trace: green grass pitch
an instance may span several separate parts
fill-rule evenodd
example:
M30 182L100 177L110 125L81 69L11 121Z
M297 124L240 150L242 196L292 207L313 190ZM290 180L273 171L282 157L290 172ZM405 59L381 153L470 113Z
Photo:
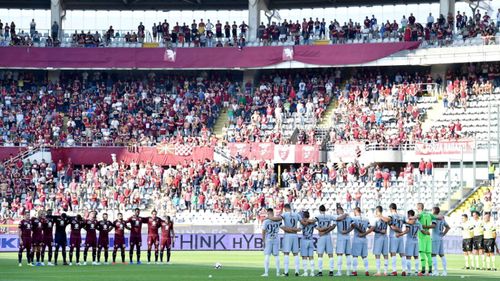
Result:
M0 253L0 281L16 281L21 280L38 281L51 280L78 281L82 280L87 281L101 280L118 281L167 280L178 281L201 280L225 281L244 280L270 280L281 279L285 277L275 278L274 258L271 258L270 278L259 277L263 272L263 256L262 252L243 251L239 252L209 252L172 252L172 265L114 265L86 266L30 267L25 264L18 268L17 253ZM461 280L477 281L484 280L500 280L500 272L462 270L463 262L463 255L448 255L448 277L367 277L363 276L353 277L333 277L333 280L351 280L355 279L370 280L385 280L389 279L398 280L412 280L431 279L448 280L452 281ZM331 279L332 277L298 277L292 276L288 279ZM370 262L370 272L374 273L375 263L372 256ZM219 261L224 267L217 271L212 266ZM146 261L146 255L144 251L141 260ZM281 255L281 267L283 267L283 259ZM293 258L291 258L291 268L293 268ZM400 267L400 261L398 257L398 270ZM328 260L324 264L328 269ZM345 272L345 260L344 262L344 274Z

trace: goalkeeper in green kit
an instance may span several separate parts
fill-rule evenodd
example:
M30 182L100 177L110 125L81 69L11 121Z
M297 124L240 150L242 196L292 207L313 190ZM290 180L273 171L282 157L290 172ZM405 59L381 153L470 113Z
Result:
M427 275L432 275L432 256L431 258L432 250L432 242L430 234L425 234L419 231L418 233L419 247L419 252L422 268L421 275L426 275L426 263L429 269ZM424 203L417 203L417 216L419 221L422 226L422 228L427 230L432 228L432 223L433 219L443 219L442 216L437 218L431 213L424 210Z

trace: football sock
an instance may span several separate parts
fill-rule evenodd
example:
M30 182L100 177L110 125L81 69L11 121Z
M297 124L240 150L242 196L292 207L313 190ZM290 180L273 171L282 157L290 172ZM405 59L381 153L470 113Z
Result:
M367 257L363 258L363 259L365 270L366 272L367 270L368 272L369 268L368 258Z
M284 255L284 273L288 273L289 269L289 255Z
M270 257L269 255L265 255L264 264L264 273L267 274L268 274L269 268L269 263Z
M396 270L397 257L396 256L392 256L391 258L391 262L392 270L394 273Z
M312 257L310 260L310 266L311 274L313 274L315 270L315 267L314 260Z
M167 262L170 262L171 254L171 250L169 247L167 250Z
M23 253L22 249L19 249L18 254L18 263L22 263L22 251Z
M159 262L158 261L159 252L158 249L155 249L155 262Z
M160 258L160 262L164 262L163 261L164 250L160 250L160 255L159 253Z
M46 246L42 247L41 252L40 256L41 254L41 261L43 264L45 257L45 247Z
M338 256L337 259L337 267L338 273L341 273L342 269L342 266L343 260L342 256Z
M322 272L323 270L323 259L324 258L320 257L318 259L318 266L319 272Z
M52 246L49 246L48 249L48 262L52 262L53 251Z
M388 263L389 263L388 259L384 259L384 272L387 272L388 270Z
M334 259L332 256L329 260L329 265L330 271L333 271L334 269Z
M433 268L437 271L438 270L437 265L437 257L435 256L433 257L432 258L432 264Z
M407 270L405 268L406 266L406 258L407 257L403 256L401 262L401 267L403 272Z
M294 256L295 272L298 273L300 269L300 260L298 255L296 255Z
M352 256L348 255L347 257L346 255L346 270L351 271L352 269Z
M304 273L307 273L308 271L308 263L307 259L303 259L302 261L303 265L303 269Z
M442 263L443 271L447 271L447 261L445 256L442 256L441 259Z
M278 275L280 272L280 258L278 254L276 257L275 255L275 261L276 271Z
M148 264L151 260L151 250L148 250L147 253L147 258Z
M358 258L356 257L354 257L352 263L353 267L353 271L356 272L357 272L358 264Z
M376 259L376 267L377 273L380 273L380 269L381 263L380 259Z

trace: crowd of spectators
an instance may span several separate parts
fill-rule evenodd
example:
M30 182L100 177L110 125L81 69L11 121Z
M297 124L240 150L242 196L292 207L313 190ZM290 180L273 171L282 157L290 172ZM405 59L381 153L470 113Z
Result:
M416 19L412 12L409 16L403 15L401 19L381 21L374 15L358 21L350 19L346 22L341 23L335 19L329 21L311 17L302 21L289 19L285 19L281 22L274 21L267 24L261 23L256 29L258 41L264 45L291 42L296 45L303 44L311 44L313 40L328 40L333 44L347 43L348 41L367 42L375 40L414 41L421 40L432 44L436 43L440 46L451 44L455 39L464 40L481 36L486 44L497 43L495 37L499 30L500 24L500 8L495 19L486 11L482 11L478 9L474 15L468 15L464 12L457 11L456 15L451 14L445 15L441 14L436 18L430 12L427 19ZM98 31L76 32L70 36L72 45L92 47L110 45L114 38L124 38L126 43L164 42L166 46L222 47L235 46L244 46L248 38L249 26L244 21L240 23L217 20L213 22L208 19L193 20L192 24L186 23L169 23L166 19L162 22L154 23L149 32L141 21L136 31L128 31L122 34L116 32L112 26L101 35ZM11 38L10 45L25 45L29 46L40 42L41 36L36 29L35 20L30 25L30 32L26 33L20 29L17 34L15 22L4 24L0 22L0 31L5 39ZM51 34L46 39L46 46L56 46L60 45L59 27L55 21L51 28Z
M22 72L6 70L0 72L1 95L0 100L0 141L3 146L24 146L34 143L61 146L83 145L88 146L127 145L131 144L150 145L164 141L181 142L190 142L207 145L213 142L211 129L220 113L223 101L227 102L238 90L238 84L224 73L201 73L197 75L174 75L155 73L138 74L127 76L114 75L110 72L91 72L63 73L57 83L34 79L31 72Z
M335 97L341 78L340 68L324 71L283 71L261 76L256 84L254 91L247 90L229 104L228 113L229 124L224 127L224 139L230 142L272 142L276 143L289 142L283 132L289 130L293 131L295 127L308 130L300 133L298 137L298 143L314 143L314 126L322 117L325 110ZM286 129L286 124L292 125Z

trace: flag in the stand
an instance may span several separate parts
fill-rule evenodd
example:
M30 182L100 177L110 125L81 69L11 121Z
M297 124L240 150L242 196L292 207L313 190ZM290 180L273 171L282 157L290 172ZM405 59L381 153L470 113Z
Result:
M166 49L164 55L164 60L168 62L175 62L176 58L176 51L172 49Z
M193 151L193 146L188 144L176 144L175 147L175 155L180 156L188 156L192 155Z
M282 57L283 61L289 61L293 60L294 56L294 51L293 46L288 46L283 48L283 53Z

